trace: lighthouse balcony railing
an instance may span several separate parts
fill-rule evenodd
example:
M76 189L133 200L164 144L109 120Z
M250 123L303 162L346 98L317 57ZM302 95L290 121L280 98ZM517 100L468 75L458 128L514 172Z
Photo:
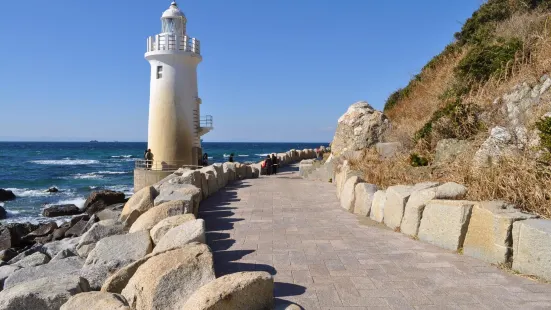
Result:
M162 171L175 171L181 168L188 168L193 170L202 168L200 167L202 166L190 165L183 161L169 161L147 160L135 160L135 169L145 170Z
M200 127L203 128L213 128L213 118L211 115L208 115L201 117L200 122Z
M154 36L150 36L147 40L147 52L162 51L171 51L169 50L189 52L200 55L200 40L186 36L183 36L170 33L162 33Z

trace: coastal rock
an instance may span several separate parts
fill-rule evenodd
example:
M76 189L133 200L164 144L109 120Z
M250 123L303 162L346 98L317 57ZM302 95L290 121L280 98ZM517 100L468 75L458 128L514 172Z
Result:
M56 187L50 187L50 188L46 190L46 192L51 193L55 193L59 192L59 189Z
M205 230L205 223L203 219L198 219L193 221L188 221L180 225L169 230L160 240L153 251L153 253L159 253L182 247L185 245L193 242L206 243Z
M0 250L6 250L16 246L16 244L14 236L11 232L8 227L0 225Z
M154 205L157 206L164 203L168 202L177 201L185 201L192 202L192 208L190 213L193 213L194 210L198 210L198 206L201 200L201 190L193 185L185 184L176 185L168 186L162 188L160 194L155 198Z
M0 206L0 219L6 219L7 217L7 213L3 206Z
M169 230L182 224L186 222L196 220L195 216L192 214L184 214L182 215L172 216L158 222L150 231L150 235L152 239L154 244L158 244L160 240Z
M193 199L189 196L189 200L182 200L172 201L166 202L149 210L137 219L128 232L148 231L161 221L167 218L174 216L185 214L193 214Z
M81 220L77 222L69 229L65 232L65 237L71 238L74 237L80 237L83 233L87 231L87 227L93 219L87 220L81 219Z
M526 136L526 130L523 126L522 129L517 128L516 130L510 131L506 127L496 126L490 130L490 135L481 146L479 150L475 154L473 160L473 165L476 167L488 167L499 162L499 159L504 156L512 156L518 154L525 144L520 136Z
M153 254L149 254L143 258L138 260L123 267L114 272L110 277L105 280L100 291L120 294L127 285L130 280L140 266L147 261L151 257L156 255Z
M202 198L203 200L209 197L209 193L210 195L208 183L208 178L209 176L207 174L201 173L201 180Z
M238 180L241 180L245 178L246 174L246 166L240 163L236 163L236 176Z
M89 205L85 212L89 215L93 215L101 211L105 210L108 206L103 200L99 200Z
M202 187L201 182L201 174L199 170L185 170L180 176L170 179L166 184L174 185L185 184L192 185L199 189L203 188ZM162 191L163 185L159 188L161 192Z
M96 245L94 249L88 255L84 266L97 266L102 265L107 266L113 270L122 267L139 259L150 253L152 249L152 245L151 240L147 231L139 231L141 232L131 233L124 235L115 235L101 239Z
M226 176L227 176L227 180L228 182L232 182L236 180L236 173L235 164L228 162L227 162L223 164L223 171Z
M46 254L50 257L54 257L55 256L62 251L67 250L76 253L76 248L79 241L79 238L67 238L65 239L51 242L46 244L42 246L42 252Z
M5 225L0 225L0 250L4 250L10 248L14 248L34 243L32 241L23 237L40 227L29 223L10 223Z
M76 215L82 213L82 212L78 207L73 204L66 204L64 205L54 205L44 209L43 212L43 216L46 217L50 217L67 216Z
M69 257L73 257L78 256L77 252L72 250L66 249L59 252L53 257L52 257L51 261L59 260L64 259Z
M8 260L8 264L15 264L25 258L35 253L40 251L44 251L42 246L40 245L36 245L35 243L35 245L28 247L25 248L9 261Z
M128 302L121 295L102 292L89 292L85 293L78 294L72 297L62 306L60 310L131 310L128 306Z
M365 183L358 183L355 188L355 194L354 213L363 216L369 216L374 197L374 196L378 189L377 185Z
M64 224L53 232L52 237L53 240L60 240L65 238L65 234L70 228L70 223L66 223Z
M364 150L377 143L382 141L382 137L389 127L390 124L386 116L382 112L374 110L366 101L359 101L350 106L346 113L339 118L336 132L333 140L331 146L332 153L338 155L347 150L351 151Z
M130 310L127 301L121 295L108 293L104 292L87 292L85 293L78 294L72 297L62 306L61 306L60 310Z
M96 215L100 221L107 220L118 220L120 217L122 213L122 210L117 210L113 208L107 208L103 210L96 213Z
M219 309L273 309L274 303L274 282L272 276L266 272L239 272L223 276L203 286L193 293L185 304L182 309L206 310Z
M109 236L115 235L119 235L124 233L124 226L120 223L115 220L106 220L95 223L86 233L82 235L77 246L77 251L85 246L91 245L96 243L102 239Z
M77 249L76 250L78 256L84 259L86 259L92 250L95 248L96 244L95 243L91 243L93 244L84 245L80 247Z
M53 233L58 227L57 223L55 222L51 222L49 223L41 224L37 229L28 234L23 238L28 239L32 239L38 237L42 237Z
M209 196L210 195L218 191L218 183L215 169L211 167L205 167L200 169L201 174L205 176L207 183Z
M16 271L20 269L21 269L21 267L14 265L3 265L5 266L0 266L0 290L2 290L3 289L5 280L10 276Z
M385 143L379 142L380 143L376 143L375 148L380 158L385 159L395 157L402 149L402 144L399 142L389 142Z
M113 267L105 265L94 265L90 266L85 266L80 270L79 275L80 276L88 281L91 290L95 291L99 291L106 280L113 272L115 270Z
M124 206L121 215L120 220L125 223L126 226L131 226L138 217L142 214L146 212L154 206L154 200L158 195L157 191L153 186L149 186L142 189L133 195Z
M0 251L0 260L6 262L17 256L17 252L13 249L9 248L11 249L8 249Z
M106 206L125 202L125 194L122 192L113 191L109 190L104 190L100 191L96 191L91 193L85 202L83 208L88 214L87 209L95 203L99 201L103 201Z
M0 189L0 201L8 201L16 199L16 197L14 193L10 190Z
M227 182L227 177L224 173L224 172L222 164L218 163L216 163L211 166L216 172L217 181L217 185L218 189L224 188L226 186Z
M203 244L189 244L181 248L160 254L151 258L139 267L122 292L123 296L128 300L131 308L137 310L162 309L182 309L189 297L199 288L215 279L212 254L207 246Z
M42 265L48 263L51 259L46 255L42 253L38 252L37 252L24 258L17 262L17 263L14 265L22 268L31 267Z
M464 140L450 139L443 139L438 141L435 152L434 162L439 165L446 164L454 162L457 157L469 150L469 145L468 141Z
M33 281L41 278L52 277L59 277L65 275L78 275L83 263L80 258L73 257L51 262L47 264L34 267L29 267L17 270L10 276L6 280L4 284L4 289L13 287L21 283Z
M80 293L89 291L89 287L87 281L77 276L64 276L62 275L42 278L35 280L23 283L0 292L0 310L32 309L35 310L58 310L72 296Z

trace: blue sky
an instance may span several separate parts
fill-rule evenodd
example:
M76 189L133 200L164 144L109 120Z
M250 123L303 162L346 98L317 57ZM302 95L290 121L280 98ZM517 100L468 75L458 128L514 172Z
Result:
M481 0L411 0L377 1L355 0L287 0L269 1L247 0L180 0L179 5L188 18L188 34L201 40L202 61L198 70L202 114L214 115L215 130L204 137L204 141L327 142L332 139L338 119L354 101L366 100L377 109L381 109L390 92L405 85L423 65L453 40L453 34L480 4ZM0 66L0 140L28 140L67 141L96 139L103 141L146 141L149 92L149 64L144 58L147 36L160 32L160 15L170 5L170 0L83 0L79 1L1 0L0 5Z

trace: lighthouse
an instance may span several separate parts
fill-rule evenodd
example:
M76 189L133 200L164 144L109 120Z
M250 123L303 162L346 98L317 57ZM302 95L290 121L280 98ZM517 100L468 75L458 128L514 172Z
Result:
M200 108L202 102L198 94L197 75L197 68L202 59L199 39L188 36L186 29L187 19L176 3L172 2L170 6L161 16L161 33L148 37L145 58L150 64L150 91L148 133L148 147L154 155L153 162L137 161L134 173L134 192L155 183L181 167L191 167L199 165L202 156L201 137L213 129L212 116L205 116L201 117Z
M154 164L151 168L164 170L189 165L198 165L202 153L200 137L213 129L211 116L200 117L201 100L198 94L197 75L197 68L202 59L199 40L188 36L186 29L187 19L176 3L172 2L170 6L162 15L161 20L162 28L160 33L147 39L147 51L144 58L149 61L151 68L148 138L148 147L154 155Z

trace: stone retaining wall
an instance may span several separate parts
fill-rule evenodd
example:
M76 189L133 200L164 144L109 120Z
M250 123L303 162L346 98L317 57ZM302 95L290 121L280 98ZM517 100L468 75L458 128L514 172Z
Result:
M505 264L520 272L536 276L551 281L551 220L537 219L538 216L520 211L513 206L501 201L463 201L468 189L464 186L453 182L441 184L434 182L392 186L386 189L378 189L377 185L363 182L361 172L351 170L349 163L345 160L334 165L333 178L342 207L361 216L368 216L373 220L384 224L394 230L423 241L495 264ZM303 160L304 166L309 167L311 163ZM316 173L314 168L306 177ZM324 170L328 167L321 167L316 170Z

